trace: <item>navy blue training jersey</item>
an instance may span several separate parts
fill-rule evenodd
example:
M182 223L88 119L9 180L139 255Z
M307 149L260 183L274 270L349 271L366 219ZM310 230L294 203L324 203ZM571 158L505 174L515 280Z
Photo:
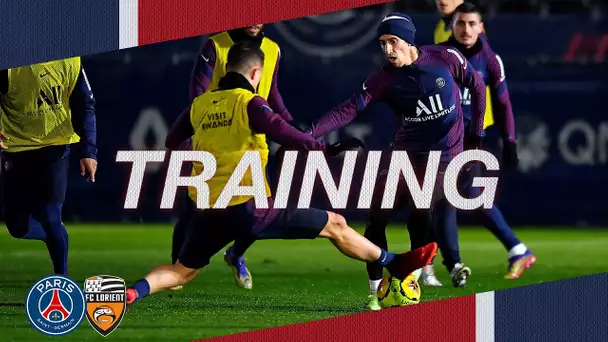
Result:
M472 46L469 49L461 44L453 36L447 41L441 44L444 46L456 48L461 52L477 72L488 87L489 85L493 108L493 116L501 132L502 137L506 140L511 141L515 141L515 135L514 118L507 85L504 65L499 55L494 52L486 41L480 39ZM465 86L460 86L463 113L465 126L465 131L470 123L472 118L471 91Z
M464 131L459 85L472 89L473 109L471 133L479 137L483 136L483 122L485 110L485 86L481 78L470 64L457 49L434 45L419 47L419 57L412 65L398 68L388 64L366 79L361 90L341 105L329 112L313 126L313 136L318 137L348 124L373 101L382 101L389 105L397 118L393 149L407 150L410 157L426 157L430 151L437 150L442 151L442 161L448 162L457 154L462 152Z

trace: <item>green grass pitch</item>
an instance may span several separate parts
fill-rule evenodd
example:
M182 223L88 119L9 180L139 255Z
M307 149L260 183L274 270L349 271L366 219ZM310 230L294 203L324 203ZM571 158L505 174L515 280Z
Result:
M94 331L86 320L74 331L58 339L69 341L169 340L182 341L228 334L355 313L362 311L368 288L364 264L344 257L326 240L309 241L260 241L253 245L246 256L253 276L254 288L250 291L237 288L232 279L232 273L218 254L201 274L181 292L164 292L144 299L128 310L120 326L106 339ZM523 228L517 230L518 235L538 256L537 264L519 280L509 281L502 278L506 269L506 253L498 241L484 229L462 229L460 235L462 257L474 272L465 289L454 289L449 286L449 278L438 257L435 264L438 276L444 284L443 288L422 287L423 302L497 289L520 286L608 271L608 230L585 230L580 228L546 229ZM85 278L101 274L120 276L130 284L144 275L154 266L169 261L171 240L171 225L68 225L70 237L70 263L71 277L82 285ZM0 234L0 341L52 340L29 326L23 307L28 288L52 269L43 243L12 239L4 229ZM403 228L392 228L387 232L391 251L405 251L409 246L407 231Z

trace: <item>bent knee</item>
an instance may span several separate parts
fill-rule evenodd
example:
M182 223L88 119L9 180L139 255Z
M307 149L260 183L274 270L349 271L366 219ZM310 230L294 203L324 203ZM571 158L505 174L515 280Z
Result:
M15 238L19 239L24 237L27 233L29 228L29 218L15 218L7 217L5 223L10 235Z
M188 267L184 265L178 260L175 265L176 267L177 265L177 274L178 272L180 278L179 281L180 285L184 285L189 282L193 280L199 273L201 269L193 269Z
M326 225L319 236L324 237L331 239L337 239L341 237L344 233L349 228L345 218L341 215L336 213L331 212L327 212L328 214L328 221Z

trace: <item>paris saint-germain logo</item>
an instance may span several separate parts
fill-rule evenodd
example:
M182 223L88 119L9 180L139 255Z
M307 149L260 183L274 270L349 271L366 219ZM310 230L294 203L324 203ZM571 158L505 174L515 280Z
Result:
M76 283L70 279L66 277L58 275L52 275L44 278L35 283L30 289L27 296L25 308L28 319L33 327L44 334L58 336L64 335L72 331L80 325L83 320L85 312L85 298L82 291Z

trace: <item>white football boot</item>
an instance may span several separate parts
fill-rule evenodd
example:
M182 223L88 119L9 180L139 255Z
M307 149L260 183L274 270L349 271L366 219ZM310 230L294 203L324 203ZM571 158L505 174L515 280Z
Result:
M437 287L441 287L442 283L438 280L435 274L433 265L427 265L421 269L420 279L421 279L423 285L428 286Z
M452 279L452 283L454 287L464 287L466 284L467 279L468 279L471 274L471 272L470 268L461 263L456 263L454 267L450 273Z

